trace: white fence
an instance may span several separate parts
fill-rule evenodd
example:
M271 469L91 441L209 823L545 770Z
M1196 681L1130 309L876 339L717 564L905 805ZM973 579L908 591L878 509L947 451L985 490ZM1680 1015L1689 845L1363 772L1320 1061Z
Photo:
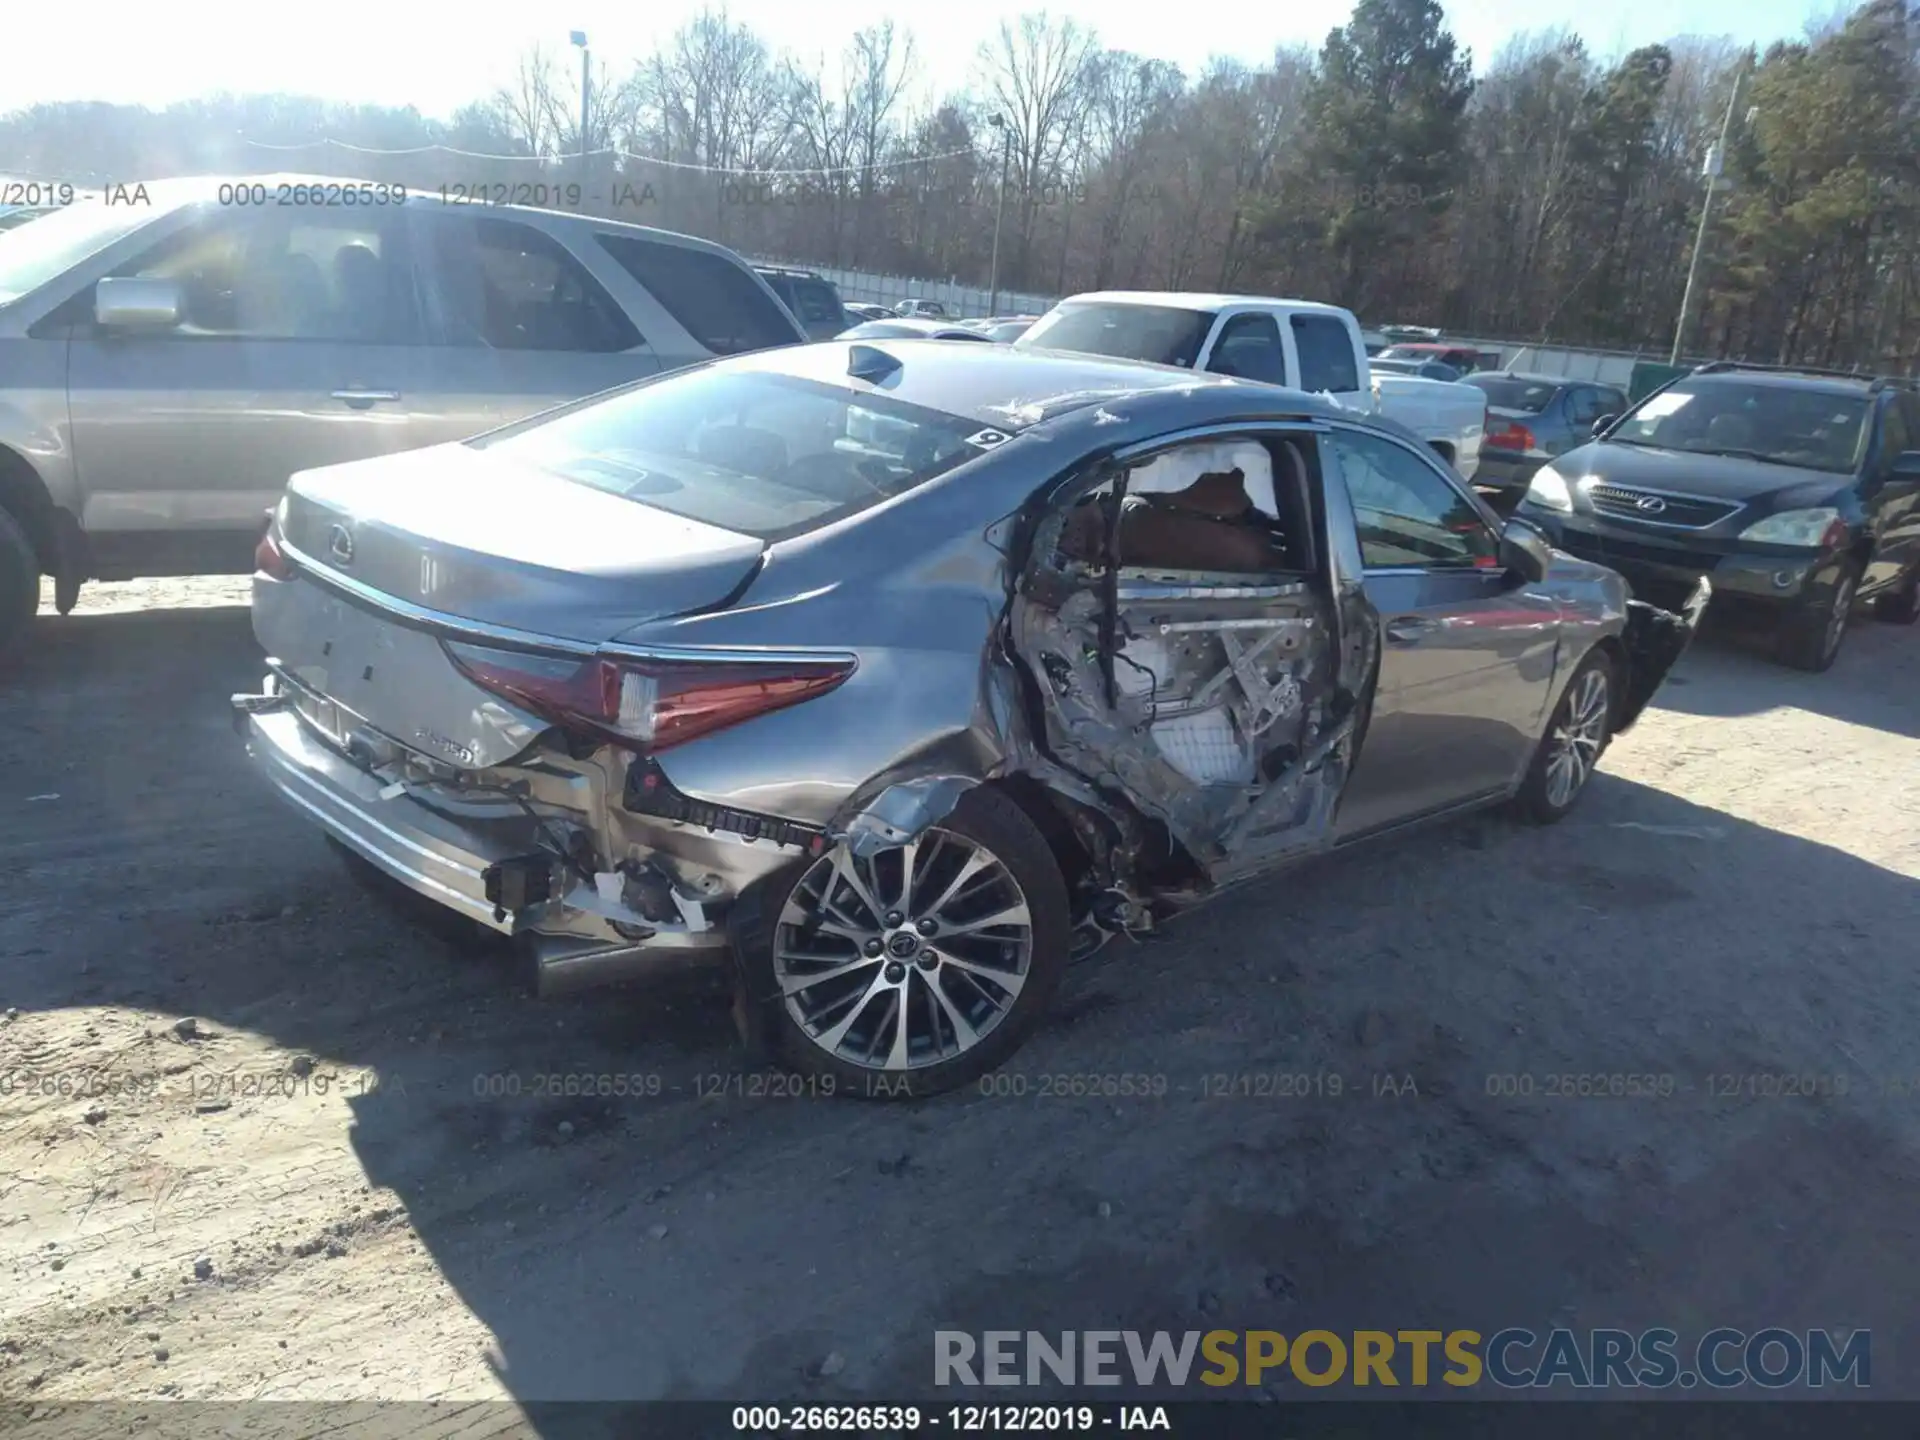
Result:
M1514 342L1447 336L1448 342L1468 345L1501 355L1502 367L1511 371L1560 376L1628 388L1634 366L1644 363L1667 363L1667 353L1580 350L1563 347L1520 344Z

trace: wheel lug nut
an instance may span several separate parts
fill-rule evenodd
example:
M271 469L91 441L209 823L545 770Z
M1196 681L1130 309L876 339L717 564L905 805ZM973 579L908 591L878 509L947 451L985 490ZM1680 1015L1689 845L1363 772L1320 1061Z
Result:
M876 938L870 938L864 942L864 954L870 958L878 957L883 951L882 942Z
M928 950L922 952L918 959L918 963L921 969L927 971L935 970L939 963L938 953Z
M916 927L921 936L933 936L937 931L938 927L936 922L930 917L919 921Z
M906 973L906 967L897 962L890 962L885 968L885 977L889 983L898 983L903 979Z
M885 924L890 928L896 928L903 924L904 916L898 911L889 911L885 917Z

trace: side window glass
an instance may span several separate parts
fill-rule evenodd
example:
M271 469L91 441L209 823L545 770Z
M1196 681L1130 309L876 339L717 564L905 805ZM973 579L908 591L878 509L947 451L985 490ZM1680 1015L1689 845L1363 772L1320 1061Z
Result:
M360 213L304 210L262 214L216 213L178 233L119 270L118 275L171 280L181 286L183 313L176 336L360 343L409 343L416 339L414 288L397 227Z
M1351 338L1346 326L1339 321L1325 315L1294 315L1290 320L1298 353L1301 372L1300 388L1313 393L1348 393L1360 390L1361 386Z
M433 217L433 253L447 312L446 321L450 343L505 350L615 354L642 344L644 339L605 289L557 240L536 228L515 221L450 215Z
M1883 474L1890 473L1896 458L1901 454L1915 447L1915 442L1906 422L1905 408L1897 396L1894 402L1887 405L1884 415L1883 445L1881 449L1877 468Z
M1384 438L1368 434L1342 431L1333 434L1327 448L1337 461L1352 500L1363 561L1368 568L1489 569L1499 567L1497 538L1465 496L1412 452Z
M1588 387L1576 387L1569 392L1568 403L1568 413L1570 421L1577 425L1588 425L1600 415L1598 392Z
M1242 314L1227 321L1209 359L1208 371L1278 385L1287 383L1284 354L1277 327L1271 317L1263 314Z
M797 281L793 287L796 313L802 321L811 323L837 321L841 316L840 306L833 291L825 284L815 281Z
M1902 409L1908 436L1908 449L1920 449L1920 397L1913 394L1905 394L1900 397L1899 402Z
M729 355L799 342L802 338L750 271L724 254L690 246L651 241L631 236L603 232L595 235L600 244L695 341L714 354Z

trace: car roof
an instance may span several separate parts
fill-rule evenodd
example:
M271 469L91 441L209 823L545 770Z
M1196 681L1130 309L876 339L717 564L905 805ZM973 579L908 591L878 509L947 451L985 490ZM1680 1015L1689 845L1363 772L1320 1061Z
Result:
M1840 376L1818 375L1801 372L1762 370L1731 370L1722 372L1692 373L1681 377L1676 383L1709 384L1731 383L1841 395L1865 395L1875 378L1865 374L1856 379Z
M490 214L503 214L525 220L536 218L550 226L575 227L609 230L736 258L738 253L718 243L682 233L584 213L517 205L474 205L436 194L434 190L404 186L407 205L426 204L456 209L471 208ZM284 172L271 174L189 176L152 181L116 183L103 189L132 189L136 184L144 186L154 211L217 199L222 186L245 184L276 188L282 185L380 185L392 183L359 177Z
M1066 297L1059 304L1094 303L1151 306L1180 309L1216 311L1237 306L1282 307L1309 313L1320 313L1344 319L1351 313L1339 307L1315 301L1261 295L1187 292L1129 291L1114 290L1082 293Z
M1165 397L1178 424L1190 412L1194 424L1207 424L1212 417L1242 411L1262 417L1354 415L1315 395L1233 378L1069 352L917 339L861 341L856 338L758 351L719 362L731 368L779 374L859 390L869 385L848 375L850 352L855 345L882 349L902 363L871 388L888 397L1011 431L1092 406L1139 397Z

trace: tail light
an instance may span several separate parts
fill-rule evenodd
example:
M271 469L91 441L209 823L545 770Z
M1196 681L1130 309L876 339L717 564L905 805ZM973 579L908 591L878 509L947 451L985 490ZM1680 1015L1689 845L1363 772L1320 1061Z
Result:
M292 579L295 573L292 563L279 545L270 522L257 544L254 554L255 570L277 580Z
M707 660L640 661L603 656L580 660L447 642L445 648L456 666L475 683L563 727L592 733L629 749L654 753L825 694L841 685L856 669L852 660L819 662Z
M1522 451L1530 451L1538 448L1535 435L1526 426L1515 423L1490 421L1487 425L1483 442L1484 447Z

